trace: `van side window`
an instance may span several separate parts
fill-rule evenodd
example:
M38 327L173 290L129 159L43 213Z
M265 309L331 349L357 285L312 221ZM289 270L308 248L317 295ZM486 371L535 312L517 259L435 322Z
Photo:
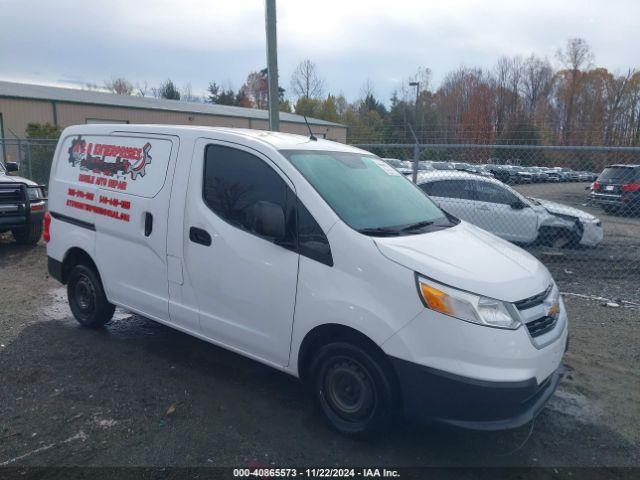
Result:
M310 213L298 198L297 202L298 222L298 248L300 254L329 266L333 266L333 261L330 246L326 236L321 228Z
M248 152L228 147L216 145L208 145L205 152L203 198L205 202L216 214L229 223L250 233L255 234L253 210L259 202L269 202L281 206L287 213L287 193L288 187L282 178L264 161Z

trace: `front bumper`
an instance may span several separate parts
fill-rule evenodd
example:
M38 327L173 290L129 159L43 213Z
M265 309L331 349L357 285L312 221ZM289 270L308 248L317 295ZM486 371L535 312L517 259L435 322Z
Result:
M403 360L391 357L402 391L404 413L407 418L423 421L436 421L463 428L479 430L502 430L516 428L529 423L540 413L559 385L566 369L561 365L539 385L535 378L517 382L491 382L462 377Z
M17 213L13 215L6 214L4 215L0 215L0 228L5 229L24 228L33 223L42 223L45 211L43 207L43 211L34 211L27 213L23 211Z
M580 242L581 245L589 247L594 247L598 245L603 241L604 235L603 229L601 225L596 224L592 222L587 223L583 223L583 233Z
M553 330L532 336L526 324L515 330L492 328L463 321L426 309L398 332L381 345L383 350L390 358L399 380L405 415L416 420L433 420L468 428L490 430L516 428L532 420L542 409L557 388L562 376L562 358L567 348L568 336L568 321L564 305L561 300L558 319ZM523 322L527 324L546 315L546 304L541 304L518 310Z

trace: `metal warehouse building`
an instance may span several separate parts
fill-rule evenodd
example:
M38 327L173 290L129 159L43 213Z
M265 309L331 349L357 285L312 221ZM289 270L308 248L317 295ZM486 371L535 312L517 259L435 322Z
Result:
M146 97L127 96L93 91L8 82L0 81L0 139L25 138L27 123L52 123L63 128L74 124L97 123L150 123L235 127L267 130L268 126L268 111L240 107L195 103ZM346 139L346 126L340 124L312 118L307 118L315 135L344 143ZM308 130L302 116L289 113L280 113L280 128L283 132L307 134Z

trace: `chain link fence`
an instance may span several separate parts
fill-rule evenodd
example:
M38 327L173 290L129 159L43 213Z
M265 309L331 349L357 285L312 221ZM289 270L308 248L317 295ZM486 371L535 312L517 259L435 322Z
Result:
M57 143L57 139L16 139L0 138L0 160L4 163L12 162L17 164L19 169L17 173L18 175L35 181L43 185L47 184L49 180L49 174L55 150Z
M412 180L415 163L418 185L444 209L456 216L523 247L545 263L564 288L576 294L594 295L616 300L622 305L633 304L640 306L640 147L493 145L450 143L354 143L354 145L379 155ZM0 161L18 163L19 174L46 186L57 141L48 139L0 139Z
M593 295L612 300L619 305L640 306L640 147L559 146L396 143L353 143L358 147L375 153L413 181L447 212L523 247L546 264L566 291L578 295Z

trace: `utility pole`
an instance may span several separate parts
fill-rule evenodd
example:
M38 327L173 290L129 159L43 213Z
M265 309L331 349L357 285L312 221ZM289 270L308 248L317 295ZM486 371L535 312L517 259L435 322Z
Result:
M413 86L416 87L416 98L414 108L414 114L415 118L414 120L415 124L415 128L418 132L419 131L418 126L418 108L419 98L420 86L420 82L416 81L409 83L409 86Z
M418 139L410 123L409 122L408 126L411 133L414 139L414 157L412 167L412 181L415 185L417 182L418 169L420 154L420 148Z
M276 4L275 0L265 0L266 32L267 58L268 84L269 129L272 131L279 131L279 96L278 79L277 56L277 41L276 18Z
M413 128L408 124L415 143L414 146L414 154L412 174L412 180L415 185L417 183L418 163L419 163L420 151L419 142L415 132ZM414 118L416 129L418 131L418 103L419 99L420 83L417 81L411 82L408 85L416 87L416 97L414 113Z

